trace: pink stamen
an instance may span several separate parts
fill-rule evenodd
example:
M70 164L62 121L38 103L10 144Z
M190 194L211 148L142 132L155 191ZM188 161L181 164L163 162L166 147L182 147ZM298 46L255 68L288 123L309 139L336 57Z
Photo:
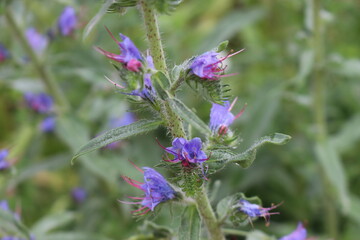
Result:
M99 47L96 47L95 45L94 49L100 53L113 60L119 62L124 63L120 60L116 58L119 56L119 55L106 51Z
M157 138L155 139L158 144L163 150L168 151L175 155L178 155L178 153L175 153L175 152L168 149L162 145L161 144L158 140Z
M144 206L139 209L132 211L130 212L133 213L138 212L143 210L144 209L148 207L146 206Z
M231 104L228 109L229 113L231 111L235 104L238 98L239 97L236 97Z
M108 28L105 26L105 28L113 40L118 44L119 42Z
M127 198L128 198L136 200L142 200L146 198L144 197L135 197L127 196Z
M247 104L246 102L243 108L242 108L240 112L236 115L234 119L236 119L240 117L244 112L247 106Z
M144 171L136 165L133 163L135 162L133 162L129 160L128 160L136 169L142 173L144 173Z
M139 216L140 216L145 214L149 212L150 210L151 209L147 209L147 210L139 214L135 214Z
M126 182L132 186L133 186L141 190L142 190L141 186L137 184L144 184L142 183L141 183L135 180L129 178L125 176L121 176Z
M108 81L117 87L122 88L126 88L114 82L106 76L104 76Z

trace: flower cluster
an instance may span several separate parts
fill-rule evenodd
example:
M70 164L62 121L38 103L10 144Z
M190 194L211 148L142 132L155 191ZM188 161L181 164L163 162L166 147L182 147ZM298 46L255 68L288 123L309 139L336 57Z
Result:
M0 171L3 170L4 170L10 167L10 164L7 160L6 162L6 159L8 155L8 150L6 149L2 149L0 152Z
M76 28L78 21L75 10L74 8L70 6L66 6L62 12L58 20L58 26L60 33L64 36L66 36L71 35Z
M153 169L148 167L144 167L141 169L134 165L139 171L143 173L144 177L144 183L139 182L125 176L122 176L125 181L132 186L136 187L144 192L144 197L128 197L136 200L142 200L138 202L133 202L119 201L126 204L139 204L143 206L137 210L131 212L134 213L139 213L139 215L143 215L150 211L154 211L155 207L159 204L170 200L176 198L176 193L174 189L173 189L162 175Z
M243 113L245 109L245 106L235 117L231 112L231 111L237 100L237 97L231 104L227 101L224 102L224 105L213 103L212 106L210 114L210 129L211 129L213 133L218 133L216 134L222 135L226 134L230 125L232 124L234 120L240 117Z
M251 203L248 201L244 199L240 199L239 203L240 205L239 211L245 213L249 218L251 224L251 218L262 217L264 217L267 226L268 225L270 224L270 217L271 215L280 214L279 212L272 212L270 213L269 211L274 209L283 203L267 208L264 208L256 204Z
M235 74L230 74L226 75L222 74L225 70L227 66L223 66L223 61L230 57L235 55L243 51L244 49L241 50L232 54L230 54L222 58L219 58L219 53L214 51L209 51L202 54L196 57L195 57L190 66L191 72L195 75L203 79L213 80L217 80L221 77L225 77L234 75Z

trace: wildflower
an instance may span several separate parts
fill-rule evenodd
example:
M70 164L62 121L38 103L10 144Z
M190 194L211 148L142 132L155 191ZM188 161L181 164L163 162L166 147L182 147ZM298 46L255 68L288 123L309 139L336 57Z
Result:
M53 106L53 98L45 93L40 93L36 94L28 92L29 93L25 93L24 97L27 104L29 108L30 108L36 112L41 113L48 113L52 110Z
M142 65L140 61L142 59L141 55L139 51L131 40L126 36L120 33L120 36L123 42L119 42L107 28L106 29L111 37L119 46L121 51L120 55L106 51L98 47L94 48L104 55L109 58L116 61L124 64L127 69L134 72L138 72Z
M208 159L205 153L201 150L202 148L202 143L200 138L194 138L190 140L189 141L183 138L175 138L172 143L172 147L165 148L160 143L159 145L167 152L173 155L174 155L174 159L170 160L166 160L172 162L180 162L185 166L189 166L191 162L192 163L197 164L197 163L201 164Z
M10 55L7 49L1 44L0 45L0 62L2 62L6 60L8 58L9 58Z
M154 211L154 208L159 204L175 198L176 194L175 190L173 189L162 175L153 169L148 167L144 167L141 169L134 165L137 169L144 174L144 183L139 182L125 176L122 176L125 181L129 184L143 191L145 195L144 197L128 197L136 200L142 200L138 202L131 202L119 201L126 204L139 204L143 206L137 210L131 212L133 213L142 212L138 215L143 215L150 211Z
M54 131L56 123L56 118L53 116L49 116L42 120L42 121L40 125L40 130L45 133L48 133Z
M251 223L251 218L260 217L264 217L267 226L269 225L270 215L280 214L279 212L275 212L269 213L269 211L278 207L281 203L277 205L268 208L264 208L256 204L253 204L244 199L241 199L239 202L241 206L240 206L239 210L247 215L248 215L250 221Z
M229 127L233 122L236 119L240 117L243 113L245 109L245 106L235 117L231 112L231 111L237 100L237 97L231 104L227 101L224 102L224 105L220 105L215 103L212 104L212 106L210 114L210 129L215 133L217 132L218 134L223 135L227 133Z
M220 76L221 77L231 76L235 74L224 75L220 74L225 70L226 66L224 67L222 66L222 62L226 59L239 53L243 51L244 49L241 50L232 54L227 55L227 56L219 59L218 56L220 54L214 51L209 51L202 54L198 56L193 60L191 65L190 68L192 72L192 73L201 78L205 79L214 80L218 80Z
M48 44L48 40L47 37L37 32L35 28L28 28L25 33L27 40L29 44L32 48L37 54L42 54Z
M75 202L79 204L84 202L85 201L87 197L87 193L86 190L80 187L75 187L77 188L73 188L71 192L71 195Z
M6 161L6 157L8 156L8 150L6 149L4 149L0 151L0 170L4 170L10 167L10 163ZM0 209L2 205L3 204L0 204Z
M65 36L71 35L74 30L75 30L77 23L78 19L77 18L76 13L74 8L70 6L66 6L68 7L65 7L60 16L58 20L58 27L62 35Z
M295 231L294 231L288 235L282 237L278 240L305 240L307 236L307 232L302 223L300 222L299 222L297 227Z

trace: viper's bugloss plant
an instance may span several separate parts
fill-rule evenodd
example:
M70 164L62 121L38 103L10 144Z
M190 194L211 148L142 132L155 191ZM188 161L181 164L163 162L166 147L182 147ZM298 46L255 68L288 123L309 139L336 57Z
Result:
M4 170L10 167L10 163L5 159L8 157L8 153L9 154L7 149L4 149L0 150L0 171L3 170Z
M39 55L40 55L44 52L47 47L49 42L47 37L38 32L35 28L31 27L26 30L25 35L29 44L34 51Z
M295 230L291 233L288 235L282 237L278 240L306 240L307 235L307 231L306 230L301 222L299 222L297 226L296 230Z
M74 8L70 6L66 6L63 10L58 20L58 27L60 32L63 36L67 36L72 34L76 28L78 23L78 20L75 9Z
M10 57L10 53L9 52L5 47L4 45L0 44L0 63L3 62Z
M24 94L24 98L26 103L29 108L38 113L42 114L46 114L50 113L53 109L53 98L49 95L45 93L34 93L28 92Z

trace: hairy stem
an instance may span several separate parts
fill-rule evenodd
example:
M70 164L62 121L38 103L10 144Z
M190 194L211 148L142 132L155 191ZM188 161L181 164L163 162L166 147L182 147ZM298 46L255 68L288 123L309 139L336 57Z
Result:
M210 203L209 199L205 191L205 187L202 187L202 190L197 193L195 197L196 205L202 219L204 221L210 236L210 240L225 240L225 238L222 232L220 225L217 220L213 210Z
M157 18L155 10L150 6L149 5L149 1L143 0L141 0L140 3L141 10L143 15L146 32L147 38L149 42L150 51L151 55L153 58L155 67L159 70L164 72L167 76L168 75L164 52L161 41L160 32L159 30Z
M323 76L324 72L323 66L324 62L324 49L323 28L320 14L321 8L321 0L311 0L312 8L313 37L311 42L314 53L315 62L313 74L313 87L312 91L313 103L313 110L314 120L316 128L315 141L319 143L326 141L327 135L326 112L325 113L326 105L325 99L326 87L325 77ZM326 213L324 224L325 228L330 236L335 239L337 239L338 231L338 220L335 200L330 183L322 168L320 172L322 179L324 190L324 206Z
M5 17L8 23L10 29L18 39L26 52L39 75L41 80L44 84L49 94L53 96L58 106L59 112L66 111L69 105L63 93L57 83L47 70L45 66L39 59L37 55L31 47L25 37L22 30L20 28L13 17L13 15L10 10L11 9L6 9L5 13Z

